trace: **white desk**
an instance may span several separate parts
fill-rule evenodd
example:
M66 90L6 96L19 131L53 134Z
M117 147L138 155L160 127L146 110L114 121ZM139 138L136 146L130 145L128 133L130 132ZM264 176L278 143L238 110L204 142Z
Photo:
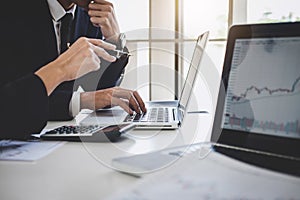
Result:
M130 131L128 136L123 140L117 143L89 143L69 142L42 159L32 162L0 161L0 199L7 200L13 199L48 200L79 200L86 199L90 200L99 199L105 199L111 195L128 187L132 186L141 179L120 173L110 167L111 160L116 157L145 153L166 148L205 141L209 140L213 116L207 93L201 91L201 98L194 96L190 105L189 110L208 110L211 114L187 114L183 125L180 129L171 131L154 131L136 130ZM74 124L81 120L84 115L83 113L76 119L79 121L63 122L49 122L46 128L52 128L67 124ZM164 173L175 167L183 159L180 159L170 166L159 171ZM195 94L200 94L199 89L196 88ZM146 176L152 176L157 173L153 173Z
M16 162L0 161L0 193L1 199L52 199L101 199L124 187L135 183L138 179L115 171L108 166L104 166L110 164L110 160L115 157L137 153L143 153L184 144L189 144L195 141L199 141L206 133L202 132L203 136L199 135L195 137L195 132L189 131L191 127L198 123L197 127L201 127L208 130L209 124L207 119L209 115L197 117L191 115L187 117L186 122L180 130L159 132L153 131L140 131L136 130L130 132L130 137L118 143L87 143L85 144L73 142L69 142L64 145L47 156L35 162ZM56 126L61 124L52 122L48 124L48 127Z
M83 199L103 199L117 191L135 183L140 179L117 172L109 167L111 159L116 157L144 153L171 147L203 141L209 139L209 135L213 117L211 108L210 95L207 90L203 90L205 83L197 81L196 85L190 105L190 110L208 110L211 114L188 114L185 119L183 126L178 130L168 131L149 131L133 130L125 140L113 144L109 143L88 143L84 144L80 143L69 142L64 145L47 156L35 162L24 162L0 161L0 199L6 200L13 199L47 200L62 199L82 200ZM53 122L48 124L46 128L52 128L58 126L65 125L66 122ZM68 124L76 123L74 120ZM198 97L201 93L201 98Z

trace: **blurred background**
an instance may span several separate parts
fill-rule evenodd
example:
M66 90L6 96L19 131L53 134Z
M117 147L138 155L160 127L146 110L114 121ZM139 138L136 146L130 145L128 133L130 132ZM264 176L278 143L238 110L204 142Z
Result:
M219 73L221 73L222 69L228 31L229 27L235 24L254 23L267 23L290 22L300 21L300 11L299 0L208 0L119 0L110 0L114 4L121 31L126 33L127 37L127 45L133 55L127 68L125 78L122 84L126 87L138 90L145 100L153 100L174 99L181 90L183 82L180 76L184 77L187 71L197 36L208 30L210 31L210 38L207 47L207 54L210 58ZM164 73L157 69L164 66Z

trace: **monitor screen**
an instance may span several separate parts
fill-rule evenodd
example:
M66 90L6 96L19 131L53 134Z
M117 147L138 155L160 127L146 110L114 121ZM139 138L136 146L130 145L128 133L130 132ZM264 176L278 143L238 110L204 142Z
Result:
M300 138L300 37L277 37L269 38L250 38L244 39L240 38L235 40L227 89L221 127L227 129L259 134L285 137L292 138Z

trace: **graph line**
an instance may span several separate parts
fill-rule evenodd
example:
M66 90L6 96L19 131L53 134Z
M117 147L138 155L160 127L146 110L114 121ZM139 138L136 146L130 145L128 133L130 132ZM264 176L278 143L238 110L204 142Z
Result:
M250 86L250 87L246 89L246 91L239 96L232 96L232 101L240 101L242 99L246 99L247 96L250 91L255 91L258 95L265 91L269 93L269 95L273 95L275 93L288 93L286 94L293 93L295 90L296 86L300 80L300 77L298 77L294 82L291 88L292 89L287 89L281 88L273 89L273 90L268 88L268 87L259 88L255 86Z

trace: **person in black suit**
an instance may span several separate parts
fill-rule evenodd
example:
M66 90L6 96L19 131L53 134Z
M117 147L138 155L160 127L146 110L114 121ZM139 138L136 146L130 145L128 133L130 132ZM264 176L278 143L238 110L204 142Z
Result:
M137 112L146 111L143 101L137 92L120 88L115 86L128 61L128 57L124 56L114 61L103 56L103 45L107 44L98 39L104 39L120 48L125 47L120 44L120 33L114 12L112 3L102 0L91 1L89 0L51 0L29 1L16 0L4 2L0 9L0 21L2 29L0 33L0 56L1 60L0 87L1 99L0 97L1 115L0 138L17 139L27 138L31 133L38 132L43 128L48 120L70 120L77 114L72 107L77 105L72 102L79 84L86 91L77 95L77 104L78 111L83 108L97 109L109 106L119 105L132 115L133 109ZM77 74L61 80L58 68L53 66L58 60L63 61L64 67L74 63L70 57L74 56L75 61L89 56L73 50L79 48L88 48L91 54L101 57L96 62L100 63L101 68L95 71L86 68L84 64L75 70ZM57 25L63 22L56 21L54 14L60 13L57 11L72 12L73 14L68 36L68 46L62 49L63 41L60 37L61 30ZM53 3L60 9L51 7ZM84 40L84 46L76 45L78 43L82 44ZM70 79L77 78L75 82ZM96 38L94 41L88 38ZM51 65L53 71L49 70Z

